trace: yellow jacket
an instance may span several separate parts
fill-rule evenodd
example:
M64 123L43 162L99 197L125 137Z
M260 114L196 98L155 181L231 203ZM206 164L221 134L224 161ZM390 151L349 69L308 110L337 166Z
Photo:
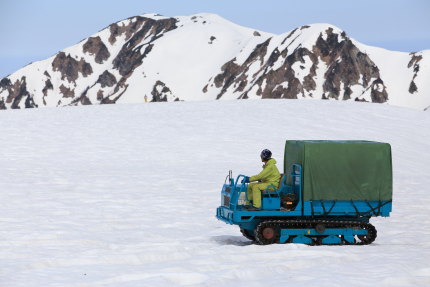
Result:
M273 184L277 188L279 187L279 183L281 176L279 171L277 167L276 166L276 160L272 158L271 157L263 166L263 170L257 175L251 176L249 180L250 182L259 181L264 183Z

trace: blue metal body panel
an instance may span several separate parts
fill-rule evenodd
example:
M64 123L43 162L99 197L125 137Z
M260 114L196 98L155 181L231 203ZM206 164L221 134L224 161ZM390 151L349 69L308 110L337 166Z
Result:
M287 242L290 236L295 236L293 239L293 243L298 243L311 244L312 240L307 236L312 236L316 235L323 236L327 236L321 241L325 244L340 244L341 240L339 236L343 236L348 242L353 243L354 241L354 235L367 235L367 230L347 228L335 228L327 229L322 232L318 232L313 228L305 229L281 229L280 234L280 238L279 242L283 243Z
M304 216L352 216L380 216L387 217L391 211L391 201L304 201Z
M303 201L302 186L302 167L298 164L294 164L290 176L292 185L287 185L287 177L284 177L278 189L274 191L262 193L262 208L258 211L250 211L246 209L245 201L248 184L244 183L245 175L239 175L236 179L230 178L229 183L223 185L221 193L221 206L217 208L217 218L229 224L236 224L245 229L254 230L255 226L267 218L276 219L314 218L325 219L340 219L362 221L368 222L369 218L375 216L381 216L386 217L390 214L392 207L391 201L321 201L317 200L311 201ZM296 198L296 204L292 207L288 209L282 208L281 203L282 196L288 194L294 194ZM333 242L337 240L332 238Z

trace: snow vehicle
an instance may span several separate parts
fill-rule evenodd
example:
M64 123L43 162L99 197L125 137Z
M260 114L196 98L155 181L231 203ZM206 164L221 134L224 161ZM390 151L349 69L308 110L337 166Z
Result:
M238 225L243 235L261 245L276 243L299 243L311 245L368 245L376 239L377 232L374 226L369 223L370 218L376 216L388 217L392 209L392 171L391 146L387 143L364 141L313 141L287 140L285 145L284 160L284 172L281 177L279 188L269 187L262 192L262 206L260 210L248 210L246 203L246 193L248 185L245 181L246 176L241 174L234 179L230 170L221 191L221 205L217 208L216 217L226 223Z

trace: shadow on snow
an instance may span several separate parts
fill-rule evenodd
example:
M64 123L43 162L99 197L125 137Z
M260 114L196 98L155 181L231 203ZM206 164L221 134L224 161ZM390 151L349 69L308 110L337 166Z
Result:
M225 235L227 236L212 236L211 239L213 241L220 245L227 245L242 246L246 246L254 244L253 242L247 239L242 236L229 236Z

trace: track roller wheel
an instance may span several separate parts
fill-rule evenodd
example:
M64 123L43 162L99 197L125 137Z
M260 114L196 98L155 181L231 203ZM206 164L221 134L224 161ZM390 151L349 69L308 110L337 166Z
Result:
M360 244L363 245L371 244L376 238L377 237L377 233L376 229L372 224L368 223L364 226L366 230L367 228L368 234L366 235L357 235L358 239L361 241Z
M322 223L318 223L315 227L316 232L320 234L324 233L326 228L324 224Z
M265 221L267 222L263 222L258 225L255 231L255 238L257 243L261 245L265 245L272 244L278 242L279 238L279 228L272 222L271 222Z

